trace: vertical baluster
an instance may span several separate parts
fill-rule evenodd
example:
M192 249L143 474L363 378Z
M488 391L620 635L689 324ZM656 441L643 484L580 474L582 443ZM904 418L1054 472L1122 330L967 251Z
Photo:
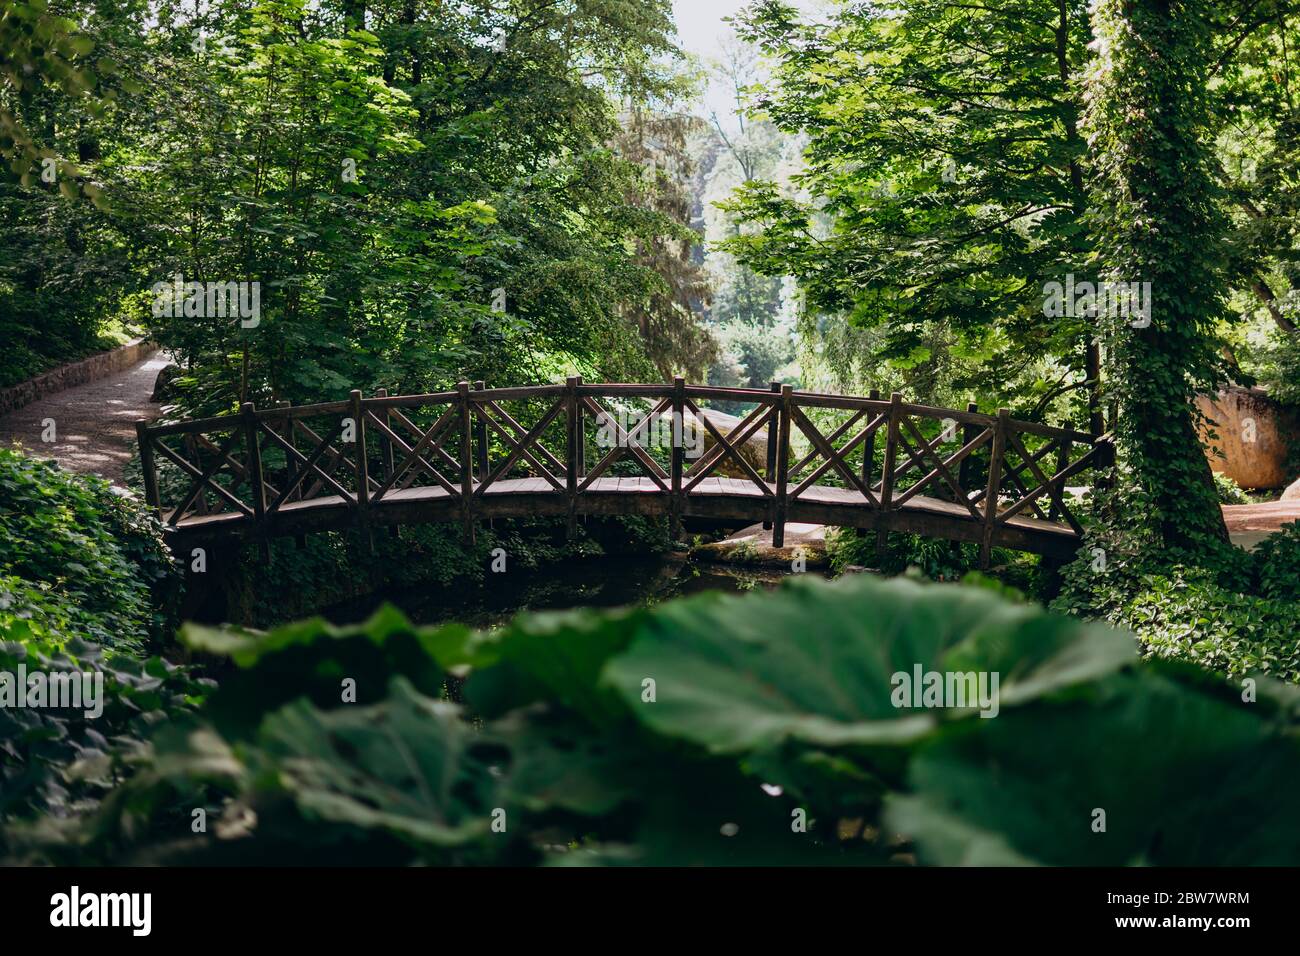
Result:
M959 464L958 483L968 500L974 479L972 472L974 461L974 451L966 455ZM981 429L979 425L972 423L968 423L963 427L962 438L962 446L964 447L976 438ZM966 411L973 414L978 414L978 404L970 401L967 405Z
M270 562L270 550L268 530L266 523L264 481L258 433L259 428L254 403L246 402L241 405L241 415L243 419L247 454L245 466L248 474L253 501L255 525L255 534L258 540L263 561Z
M366 438L365 417L361 390L354 389L350 392L351 414L354 423L356 502L357 518L363 546L368 553L374 553L374 543L370 524L369 507L369 464Z
M473 495L472 420L470 385L466 380L457 383L458 400L461 411L461 443L460 456L463 533L466 542L472 545L474 541L474 533L472 503Z
M489 457L488 453L489 437L488 426L481 416L475 416L474 424L475 459L476 463L476 480L480 482L485 481L489 474ZM485 389L485 382L480 380L473 383L473 391L482 393Z
M585 412L581 394L577 398L577 440L578 444L576 465L579 482L586 477L586 457L585 424L587 412ZM575 376L575 386L580 389L583 384L583 376Z
M766 480L774 485L776 481L777 459L777 451L779 436L779 402L774 400L772 404L773 411L770 416L767 428L766 467ZM773 380L770 384L770 391L779 396L782 387L780 382ZM764 530L771 530L774 524L770 519L764 521L762 526Z
M380 430L379 435L381 482L386 481L393 475L396 466L394 449L392 441L384 431ZM386 388L378 388L376 392L376 397L384 401L382 405L383 423L388 429L392 430L391 407L387 404L388 392ZM391 539L397 539L400 535L400 529L398 525L390 525L385 528L387 536Z
M873 484L874 458L877 429L864 441L862 469L861 473L864 486L871 490ZM880 397L879 389L872 388L868 397L873 401L878 401ZM867 419L868 425L875 418L875 410L868 412Z
M573 375L566 378L565 393L567 435L565 473L567 509L566 536L572 540L576 532L576 509L578 489L578 460L580 456L580 437L581 421L579 413L577 386L579 379Z
M684 470L684 431L685 379L681 377L674 377L671 413L672 424L670 473L671 489L670 501L671 531L672 540L678 540L681 535L682 516L685 504L682 492L682 482Z
M997 519L998 503L1006 444L1006 437L1009 425L1009 409L1003 408L998 411L994 435L984 502L985 509L979 560L981 569L987 570L991 562L991 552Z
M901 415L902 395L896 391L891 394L885 453L882 472L880 509L882 513L882 522L885 514L890 510L892 500ZM877 557L883 558L888 548L888 528L882 524L877 531L876 544Z
M1069 437L1060 438L1060 444L1058 448L1054 474L1049 477L1053 478L1069 467L1072 442ZM1049 511L1049 519L1054 521L1062 517L1061 509L1056 500L1057 496L1052 496L1049 489L1048 493L1051 500ZM1064 499L1064 485L1057 491L1060 498Z
M776 495L772 542L774 548L784 547L784 534L788 501L788 471L790 463L790 438L792 395L792 386L782 385L780 394L778 444L776 459Z
M155 511L160 519L162 516L158 480L158 475L153 446L153 440L148 430L149 421L141 419L135 425L138 447L141 460L145 500L147 505Z

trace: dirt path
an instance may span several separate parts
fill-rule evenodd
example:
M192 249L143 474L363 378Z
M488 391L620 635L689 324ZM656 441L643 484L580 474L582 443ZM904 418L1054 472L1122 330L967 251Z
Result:
M149 400L158 372L171 361L165 353L160 352L136 366L101 380L50 395L0 418L0 448L17 442L31 455L55 460L68 471L101 475L118 485L123 485L123 468L134 453L135 423L138 419L156 419L161 409ZM53 420L54 440L48 443L41 439L49 420Z
M1300 500L1287 500L1247 505L1223 505L1224 517L1233 543L1241 547L1252 548L1267 536L1281 528L1283 524L1300 520Z

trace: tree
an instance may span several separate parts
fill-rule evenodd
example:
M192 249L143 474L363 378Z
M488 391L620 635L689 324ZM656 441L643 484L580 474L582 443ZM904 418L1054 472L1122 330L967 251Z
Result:
M708 277L694 255L700 236L690 228L694 201L689 189L695 169L688 148L688 139L699 124L692 117L670 112L655 113L637 108L626 115L614 145L618 155L642 171L642 181L628 199L629 204L645 211L648 224L658 221L637 243L636 261L658 278L641 301L629 304L626 314L638 331L648 355L662 377L670 378L678 371L699 381L717 354L717 343L697 319L711 293Z
M1149 322L1111 319L1105 324L1112 386L1121 410L1115 426L1118 441L1137 493L1134 518L1157 531L1166 548L1202 553L1228 538L1211 473L1196 432L1192 399L1196 389L1213 387L1219 374L1212 328L1222 313L1225 286L1222 238L1227 226L1217 205L1204 136L1209 119L1205 86L1214 30L1208 7L1179 0L1099 0L1093 15L1098 48L1086 84L1085 130L1090 145L1098 261L1105 276L1117 282L1150 281L1152 298Z
M1078 80L1091 36L1083 0L1018 0L990 7L934 0L838 7L829 24L801 23L784 3L764 0L747 11L742 32L776 62L774 80L756 106L788 133L807 135L807 172L795 180L808 198L786 195L773 182L754 182L739 191L731 208L760 231L727 244L746 264L767 275L795 274L813 309L846 315L854 325L885 329L881 357L913 367L930 363L957 388L1029 410L1064 396L1077 400L1065 409L1081 420L1098 408L1095 330L1086 315L1044 316L1045 284L1088 275L1089 239L1080 221L1087 204L1084 142L1078 134Z

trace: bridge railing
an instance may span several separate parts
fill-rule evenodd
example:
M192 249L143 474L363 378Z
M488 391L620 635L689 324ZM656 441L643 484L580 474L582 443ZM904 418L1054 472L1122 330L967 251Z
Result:
M584 497L616 487L611 478L635 479L634 488L663 497L676 530L691 498L706 493L749 494L780 546L791 506L811 503L852 504L880 513L913 508L920 522L959 519L976 524L985 557L1002 527L1027 518L1082 531L1064 489L1087 469L1110 464L1110 442L1078 431L1014 420L1005 409L994 414L907 404L900 395L859 397L800 392L776 384L769 390L670 384L585 384L575 376L561 385L496 388L462 382L453 391L407 396L350 394L349 401L258 409L248 403L232 416L137 427L147 499L170 527L252 523L258 538L273 535L282 516L305 507L338 512L368 532L375 509L422 496L446 499L471 535L485 497L524 476L532 480L527 490L564 500L572 523ZM753 406L734 425L720 426L707 413L711 400Z

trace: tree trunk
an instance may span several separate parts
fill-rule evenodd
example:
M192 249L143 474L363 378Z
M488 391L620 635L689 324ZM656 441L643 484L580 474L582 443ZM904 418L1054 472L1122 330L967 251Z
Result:
M1114 431L1135 494L1130 519L1157 532L1166 547L1204 555L1228 537L1210 469L1196 432L1194 393L1217 386L1218 366L1213 328L1222 310L1225 287L1222 252L1227 224L1215 207L1203 132L1209 114L1205 102L1206 64L1211 62L1211 6L1187 0L1098 0L1093 10L1097 54L1086 81L1085 133L1090 143L1101 276L1109 283L1135 284L1145 303L1111 304L1098 319L1107 348L1107 379L1121 409Z

